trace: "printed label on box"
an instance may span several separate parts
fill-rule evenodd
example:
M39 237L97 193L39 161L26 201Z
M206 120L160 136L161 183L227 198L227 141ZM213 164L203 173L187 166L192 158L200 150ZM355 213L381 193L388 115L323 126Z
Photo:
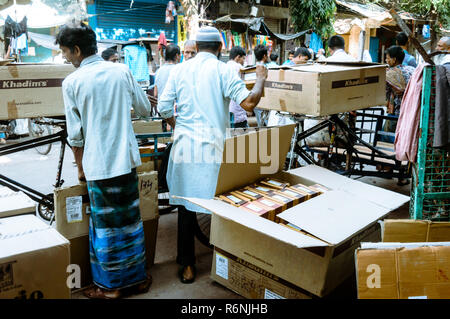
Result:
M267 289L265 289L264 299L287 299Z
M66 198L66 212L67 222L70 223L78 222L82 222L82 196L73 196L75 197L70 197Z
M232 195L230 195L226 197L236 203L238 203L242 201L242 200Z
M256 212L259 212L263 210L263 209L253 204L250 204L246 206L248 208Z
M290 200L288 198L280 196L281 195L274 195L273 198L277 199L284 202L289 202Z
M261 202L261 203L267 206L271 207L276 206L276 204L270 201L263 199L259 201Z
M286 190L284 191L282 192L284 193L294 197L298 197L300 195L292 191Z
M225 257L217 253L216 254L216 274L221 277L227 280L228 280L228 259Z
M268 183L278 186L280 186L280 188L283 184L273 180L269 180Z
M90 215L91 214L90 205L87 205L86 208L85 213L86 215Z
M248 190L244 190L246 191L242 192L253 197L258 197L259 194L257 194Z
M259 186L257 187L256 188L256 189L264 192L270 192L270 190L266 188Z
M407 299L428 299L427 296L412 296Z

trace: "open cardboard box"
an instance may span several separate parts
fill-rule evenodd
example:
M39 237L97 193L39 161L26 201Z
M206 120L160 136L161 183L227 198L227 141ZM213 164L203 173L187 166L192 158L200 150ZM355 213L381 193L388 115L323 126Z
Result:
M322 64L314 63L288 67L273 68L269 69L264 89L264 95L258 105L259 108L316 116L330 115L380 105L385 105L386 66L382 64L370 63L347 63L343 64L331 63ZM244 73L245 82L251 81L253 73Z
M16 63L0 66L0 120L53 116L60 116L64 115L64 106L62 90L62 83L65 78L76 69L70 64L49 64L41 63L37 64Z
M416 220L386 220L381 223L383 242L361 243L361 247L355 251L356 272L358 295L358 299L450 299L450 222L435 222Z
M319 183L333 190L296 205L277 216L301 228L305 233L301 233L252 214L244 212L238 208L218 200L210 199L188 198L186 199L212 212L211 231L210 240L213 245L317 296L321 297L326 295L354 273L354 251L359 245L359 241L378 241L381 237L378 221L391 212L409 201L409 197L347 178L320 167L312 165L289 171L282 171L295 125L288 125L254 132L227 139L225 146L225 152L219 175L216 194L221 194L253 183L265 177L272 177L295 184L300 183L308 186ZM260 151L264 154L273 144L275 151L270 152L272 163L263 156L258 156ZM252 140L258 143L246 146Z

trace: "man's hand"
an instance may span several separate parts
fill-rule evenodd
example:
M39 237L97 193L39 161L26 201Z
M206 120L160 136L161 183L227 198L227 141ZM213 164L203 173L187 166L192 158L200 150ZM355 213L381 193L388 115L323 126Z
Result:
M78 168L78 180L81 182L86 182L86 180L82 166L81 168Z
M263 93L264 85L266 79L268 75L268 69L263 65L256 65L256 82L252 90L246 99L241 102L240 106L245 110L249 112L252 112L259 102Z
M267 68L263 65L257 65L256 68L256 74L257 80L263 80L267 79L268 73L268 72Z

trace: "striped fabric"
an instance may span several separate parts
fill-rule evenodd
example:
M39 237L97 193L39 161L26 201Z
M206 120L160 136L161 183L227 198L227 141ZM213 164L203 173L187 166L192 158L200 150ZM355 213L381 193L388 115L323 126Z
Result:
M146 281L146 265L143 224L141 218L139 208L138 180L135 168L132 173L109 179L94 181L88 181L87 185L91 204L91 214L89 230L91 269L94 283L100 287L108 289L122 289Z

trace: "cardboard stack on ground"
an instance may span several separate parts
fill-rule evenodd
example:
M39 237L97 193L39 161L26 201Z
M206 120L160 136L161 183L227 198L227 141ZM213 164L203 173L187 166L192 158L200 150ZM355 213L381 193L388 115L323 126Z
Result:
M0 218L13 216L25 214L31 214L35 213L36 203L27 196L22 192L15 192L8 188L0 186Z
M90 207L88 194L86 184L84 184L55 189L55 211L56 229L66 238L70 241L71 247L70 259L71 263L79 265L81 269L81 287L84 287L92 283L89 252L89 213ZM158 194L157 171L138 173L138 183L141 215L144 227L147 265L149 267L154 264L157 232L159 218L158 209Z
M49 116L60 116L64 115L64 105L62 93L62 81L71 73L76 69L70 64L30 64L22 63L20 64L11 64L0 66L0 120L16 119Z
M387 220L382 223L383 233L383 242L361 243L361 248L355 252L358 296L359 299L450 299L450 222L435 222L415 220Z
M212 212L210 242L217 248L274 276L304 292L304 297L313 296L324 297L354 273L354 252L361 241L379 241L381 237L378 221L391 212L409 201L409 197L344 177L323 168L311 165L286 172L282 171L294 129L293 124L255 132L230 138L226 142L224 158L220 170L216 194L221 194L250 184L269 176L292 184L301 183L307 186L319 183L333 190L288 209L278 216L302 229L305 233L301 233L252 214L246 213L239 209L218 200L210 199L188 198L188 200ZM213 268L211 275L213 279L247 297L252 296L239 291ZM272 164L263 155L258 159L258 154L266 155L273 145ZM257 144L247 144L252 140Z
M4 218L0 219L0 299L42 299L70 299L70 290L67 285L68 274L67 269L70 263L69 241L56 231L40 220L36 216L26 215Z
M269 69L264 89L264 95L258 105L259 108L316 116L330 115L380 105L385 105L385 89L386 65L371 63L337 63L319 63ZM253 73L247 73L245 77L254 77Z

